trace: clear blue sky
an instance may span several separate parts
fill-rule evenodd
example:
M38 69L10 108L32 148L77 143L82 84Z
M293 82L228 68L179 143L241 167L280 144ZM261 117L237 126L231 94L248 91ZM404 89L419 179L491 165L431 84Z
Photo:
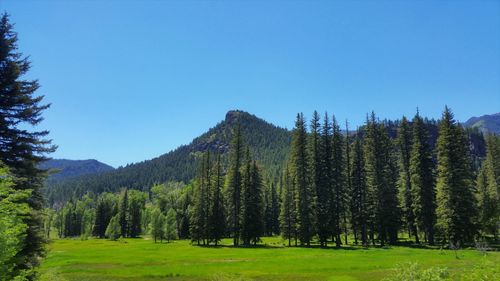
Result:
M0 1L0 9L9 12L19 34L21 50L32 58L33 66L29 77L38 79L43 87L39 90L53 106L46 112L43 127L51 130L51 136L60 148L52 157L76 159L94 158L115 166L152 158L186 143L223 119L228 109L243 109L282 127L292 127L296 112L303 111L309 117L314 109L334 113L339 120L349 119L353 127L362 124L366 113L373 110L382 118L393 119L413 115L417 105L424 116L438 118L445 104L451 107L459 120L500 111L500 1L472 1L170 1Z

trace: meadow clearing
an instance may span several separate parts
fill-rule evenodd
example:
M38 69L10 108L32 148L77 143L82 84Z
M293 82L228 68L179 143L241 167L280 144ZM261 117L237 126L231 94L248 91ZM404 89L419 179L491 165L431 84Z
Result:
M154 243L148 239L123 239L116 241L97 239L82 240L78 239L56 239L50 244L48 256L43 262L40 270L44 279L57 281L66 280L92 281L137 280L145 281L156 280L324 280L335 281L380 280L394 272L396 267L412 262L418 263L422 268L433 267L444 267L455 274L481 263L500 264L500 252L483 253L475 249L465 249L457 251L399 246L382 248L343 247L339 249L331 248L326 249L316 248L284 247L281 239L277 237L267 237L263 239L265 246L250 248L236 248L229 246L231 240L225 239L221 247L206 247L192 246L188 240L179 240L168 243Z

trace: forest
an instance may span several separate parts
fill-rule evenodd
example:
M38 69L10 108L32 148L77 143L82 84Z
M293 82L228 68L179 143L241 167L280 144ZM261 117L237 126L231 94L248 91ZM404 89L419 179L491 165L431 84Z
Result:
M432 147L424 120L418 113L410 120L404 117L398 126L396 138L392 141L384 124L372 113L360 133L344 135L334 117L330 118L326 112L322 119L315 111L308 126L302 114L298 114L293 134L289 159L283 166L282 176L274 181L264 181L262 167L254 160L238 126L231 142L228 165L224 166L217 151L206 151L198 162L197 177L186 185L181 182L169 182L152 186L148 192L125 189L118 193L87 194L83 197L73 199L56 210L47 209L46 229L56 228L59 237L92 236L113 239L151 234L154 240L191 239L195 245L217 244L222 238L231 237L235 246L248 246L257 244L263 236L281 235L289 245L309 246L315 242L325 248L329 243L338 247L344 244L376 245L397 244L399 235L404 231L416 244L439 245L452 248L471 245L476 241L494 240L498 239L499 209L498 194L500 138L494 134L485 135L487 150L479 170L475 170L470 150L470 139L465 129L454 120L451 110L446 107L439 123L437 143Z

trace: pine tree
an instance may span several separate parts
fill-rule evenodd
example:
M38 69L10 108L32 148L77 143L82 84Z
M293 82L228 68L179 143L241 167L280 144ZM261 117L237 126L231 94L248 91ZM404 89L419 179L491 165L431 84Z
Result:
M194 197L193 202L193 210L191 215L190 224L190 232L192 241L196 241L199 246L201 240L205 245L208 237L208 228L209 202L209 193L210 189L207 188L211 185L206 181L210 181L210 167L209 169L210 162L209 157L209 153L205 153L202 158L200 167L199 176L197 181L195 185Z
M270 202L271 200L270 205L271 210L269 216L270 214L270 223L271 221L270 228L270 234L273 235L279 234L280 232L279 217L280 213L279 200L279 196L277 192L276 185L277 184L273 183L271 185L271 189L270 196L271 194Z
M247 147L246 157L243 175L242 201L241 204L241 238L243 242L243 245L247 246L251 243L255 244L260 241L260 236L262 235L263 225L263 216L262 212L263 208L262 195L262 182L256 162L252 161L249 150Z
M434 243L434 226L436 222L436 201L435 182L433 172L433 168L434 164L432 158L432 151L428 139L428 134L423 121L418 112L413 119L413 132L410 165L412 200L412 208L414 213L417 226L419 230L424 232L426 241L432 246Z
M16 190L33 190L28 198L24 198L23 202L28 204L31 210L30 214L23 217L23 223L29 226L22 242L22 250L16 255L16 266L12 271L16 272L26 269L30 269L37 265L44 251L44 242L42 214L43 206L42 186L45 175L45 171L38 169L38 165L47 159L44 155L54 151L56 147L51 145L51 141L46 139L49 131L32 131L28 129L40 124L43 120L42 113L50 106L41 104L44 96L34 96L39 86L37 80L22 80L30 68L30 61L18 51L17 36L7 14L2 14L0 21L0 75L1 79L0 88L0 159L10 170L14 177L22 180L16 181L13 187ZM28 276L31 280L34 276Z
M378 238L382 246L387 242L392 244L397 242L397 237L399 217L397 194L397 188L395 183L393 161L391 153L391 143L384 126L377 121L373 111L370 118L367 122L364 143L366 181L368 188L368 202L371 209L367 212L373 216L369 220L371 221L370 232L373 243L375 231L378 233Z
M397 140L396 140L398 148L398 157L399 175L398 184L401 206L404 216L404 220L408 229L409 236L414 236L417 244L419 243L419 237L416 225L415 216L413 206L413 199L410 168L410 162L412 147L412 137L409 123L406 117L403 117L398 128Z
M500 226L500 199L499 195L500 187L500 137L491 134L487 134L486 139L487 151L485 159L482 164L476 182L478 194L477 193L479 214L479 221L483 235L490 234L494 235L495 239L498 239L498 229Z
M345 242L346 246L348 242L348 222L347 222L350 210L350 206L352 190L351 168L351 161L350 144L349 129L348 122L346 119L345 128L346 135L345 140L345 162L344 160L345 166L345 175L344 173L346 184L345 188L344 209L343 223L344 225L344 235ZM351 225L352 227L352 222Z
M215 170L213 174L214 179L213 180L211 196L212 199L211 204L209 220L208 226L210 227L210 241L217 245L222 238L224 234L225 228L225 216L223 197L222 191L224 178L223 179L221 157L222 156L218 155L216 163Z
M120 197L119 214L119 221L121 232L121 236L123 237L127 237L128 235L128 191L129 190L125 189Z
M368 211L372 209L367 205L369 204L368 197L368 192L366 184L363 148L362 141L358 138L354 141L352 153L352 167L350 176L352 185L351 204L351 217L355 241L356 245L359 232L362 245L367 247L368 239Z
M318 114L315 110L311 123L311 127L310 146L312 159L313 181L317 198L316 203L316 213L317 231L319 242L322 247L327 246L327 241L330 234L330 229L329 225L330 219L329 205L332 195L331 171L332 167L331 146L331 126L326 112L320 133L320 119Z
M468 154L468 142L464 131L460 125L456 124L451 111L446 106L442 119L439 124L439 134L437 144L437 224L441 232L443 240L448 241L454 245L468 243L472 242L477 231L477 227L475 223L476 213L475 199L473 193L472 168L470 158Z
M104 238L106 229L111 219L115 215L114 213L116 202L115 195L108 193L103 193L98 197L97 202L95 219L93 231L93 235L100 238Z
M314 192L312 188L310 177L310 171L307 147L307 133L303 114L297 114L297 117L295 127L292 138L291 159L291 170L295 186L296 194L296 201L298 217L298 235L301 245L305 245L309 246L314 233Z
M234 133L230 146L229 164L226 183L227 183L226 192L228 204L228 219L233 237L233 245L239 246L240 228L241 193L242 179L241 170L243 158L243 143L240 124L238 125Z
M293 181L290 170L289 166L287 165L284 172L280 187L282 191L281 194L280 219L280 231L283 238L288 240L288 246L291 246L291 239L297 239L297 213L295 201L295 191Z
M343 138L338 125L334 116L333 117L332 128L333 132L332 143L332 158L333 156L332 166L333 199L331 207L332 209L331 215L332 221L332 230L335 241L337 247L340 247L341 243L342 225L342 220L346 211L346 204L345 175L343 151Z

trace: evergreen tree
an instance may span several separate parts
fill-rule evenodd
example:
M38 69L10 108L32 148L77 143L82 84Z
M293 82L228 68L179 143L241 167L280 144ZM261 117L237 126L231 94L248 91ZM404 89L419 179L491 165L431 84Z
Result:
M269 226L270 235L275 235L280 233L279 214L280 216L279 197L277 191L275 182L271 184L270 199L270 210L269 214L270 218L270 228Z
M398 156L399 176L398 183L401 206L404 216L404 220L406 224L410 238L413 235L417 244L419 243L419 235L418 235L413 206L413 199L410 168L410 162L412 147L412 139L410 126L408 121L404 115L398 128L397 140L396 140L398 148Z
M225 228L225 218L224 216L225 212L224 207L223 196L222 192L224 177L223 179L221 157L222 156L218 155L214 173L213 175L214 177L212 186L213 188L211 196L212 199L211 204L209 220L208 226L210 227L210 241L217 245L222 238L224 234Z
M190 232L192 241L196 241L199 246L201 240L205 244L208 237L208 227L209 205L209 191L210 171L209 164L210 166L209 153L204 153L201 163L200 174L195 186L194 198L193 203L193 211L191 215L190 224Z
M96 236L100 238L104 238L106 229L111 219L114 215L115 205L115 195L108 193L103 193L98 197L97 202L95 218L94 226L93 231L94 236Z
M344 206L344 215L343 219L344 227L344 236L346 246L348 242L348 235L348 227L347 222L350 210L350 206L352 190L351 168L351 163L350 142L348 121L346 119L346 126L345 130L346 134L345 141L345 162L344 160L345 166L345 179L346 183L345 190L344 195L345 193ZM352 221L351 226L352 228Z
M131 190L128 197L129 204L128 208L129 212L128 220L129 232L129 236L133 238L137 237L141 234L142 230L141 226L142 214L145 204L145 194L141 192L135 190Z
M371 231L370 235L374 243L374 233L378 233L378 238L382 246L387 242L392 244L396 243L397 239L398 226L399 218L397 194L397 188L394 181L394 176L391 153L391 143L384 126L377 121L373 111L370 118L367 122L364 143L366 181L368 188L369 205L374 208L367 213L372 214L371 223Z
M238 124L233 136L230 146L229 164L226 183L227 183L226 191L228 203L228 219L233 237L233 243L236 247L239 245L240 229L240 220L241 200L242 178L241 172L243 157L243 142L241 134L241 126Z
M108 239L113 240L117 240L120 238L121 234L121 226L119 222L119 215L115 215L110 221L108 226L107 226L105 234Z
M128 191L129 190L125 189L120 197L119 212L119 220L121 232L121 236L123 237L127 237L128 235Z
M285 169L281 183L281 194L280 219L280 231L283 238L288 240L288 246L291 246L291 239L297 239L297 213L295 201L295 191L293 181L290 170L288 164Z
M362 245L367 247L368 239L368 217L369 219L368 211L372 209L369 207L368 192L366 184L363 148L362 141L358 138L353 142L352 158L352 167L350 176L352 185L351 204L351 218L355 242L357 245L358 233L359 233Z
M343 138L338 125L334 116L332 118L333 121L332 126L333 133L332 140L332 158L333 156L332 166L333 199L331 206L332 231L337 248L341 245L342 223L342 219L345 215L346 209L346 200L345 179L344 175L345 171L344 167L343 146Z
M442 119L439 124L439 133L437 145L437 224L440 230L444 240L448 241L454 245L468 243L472 242L475 234L477 233L477 227L475 223L476 213L475 199L473 193L472 167L470 158L468 154L468 141L462 127L455 122L452 112L446 106Z
M333 170L332 157L332 128L327 113L325 112L323 123L321 130L320 143L320 159L317 165L319 172L316 185L316 194L317 198L316 203L317 225L317 232L319 241L321 246L327 246L328 238L332 232L331 222L333 193L332 170Z
M243 175L243 183L241 209L241 237L243 245L247 246L251 243L255 244L260 241L263 229L263 216L262 212L263 208L262 191L262 180L256 162L252 162L249 150L247 147L246 157Z
M42 112L50 106L42 104L43 96L34 96L40 84L35 80L23 80L30 68L30 61L18 51L17 36L7 14L2 14L0 21L0 136L0 160L8 167L15 178L23 179L15 182L13 188L17 190L32 190L28 199L24 198L23 202L28 204L31 210L29 215L23 216L22 221L28 228L22 242L22 250L16 254L16 264L13 272L30 269L37 265L44 251L44 242L42 214L43 208L43 198L41 189L46 172L38 169L38 165L47 159L45 155L55 150L55 146L51 146L51 141L46 139L49 131L30 131L30 128L38 125L43 121ZM28 278L33 279L30 273Z
M307 148L307 133L303 114L297 114L297 117L292 139L291 156L291 170L296 192L296 198L298 225L298 235L301 245L305 245L309 246L314 233L314 192L311 185L310 174L309 159Z
M165 239L169 242L178 238L177 232L176 221L176 213L174 209L170 208L167 213L165 221L165 228L164 232L165 236Z
M496 240L498 237L498 229L500 226L500 199L499 195L500 187L500 137L490 134L486 136L487 152L485 159L482 164L476 181L478 193L477 199L478 197L479 220L483 234L493 234Z
M426 241L433 246L434 243L434 226L436 222L436 201L435 182L433 172L434 164L432 158L432 151L428 139L428 132L422 119L418 113L413 119L413 135L411 153L410 166L412 197L412 207L417 225L419 230L424 232Z

